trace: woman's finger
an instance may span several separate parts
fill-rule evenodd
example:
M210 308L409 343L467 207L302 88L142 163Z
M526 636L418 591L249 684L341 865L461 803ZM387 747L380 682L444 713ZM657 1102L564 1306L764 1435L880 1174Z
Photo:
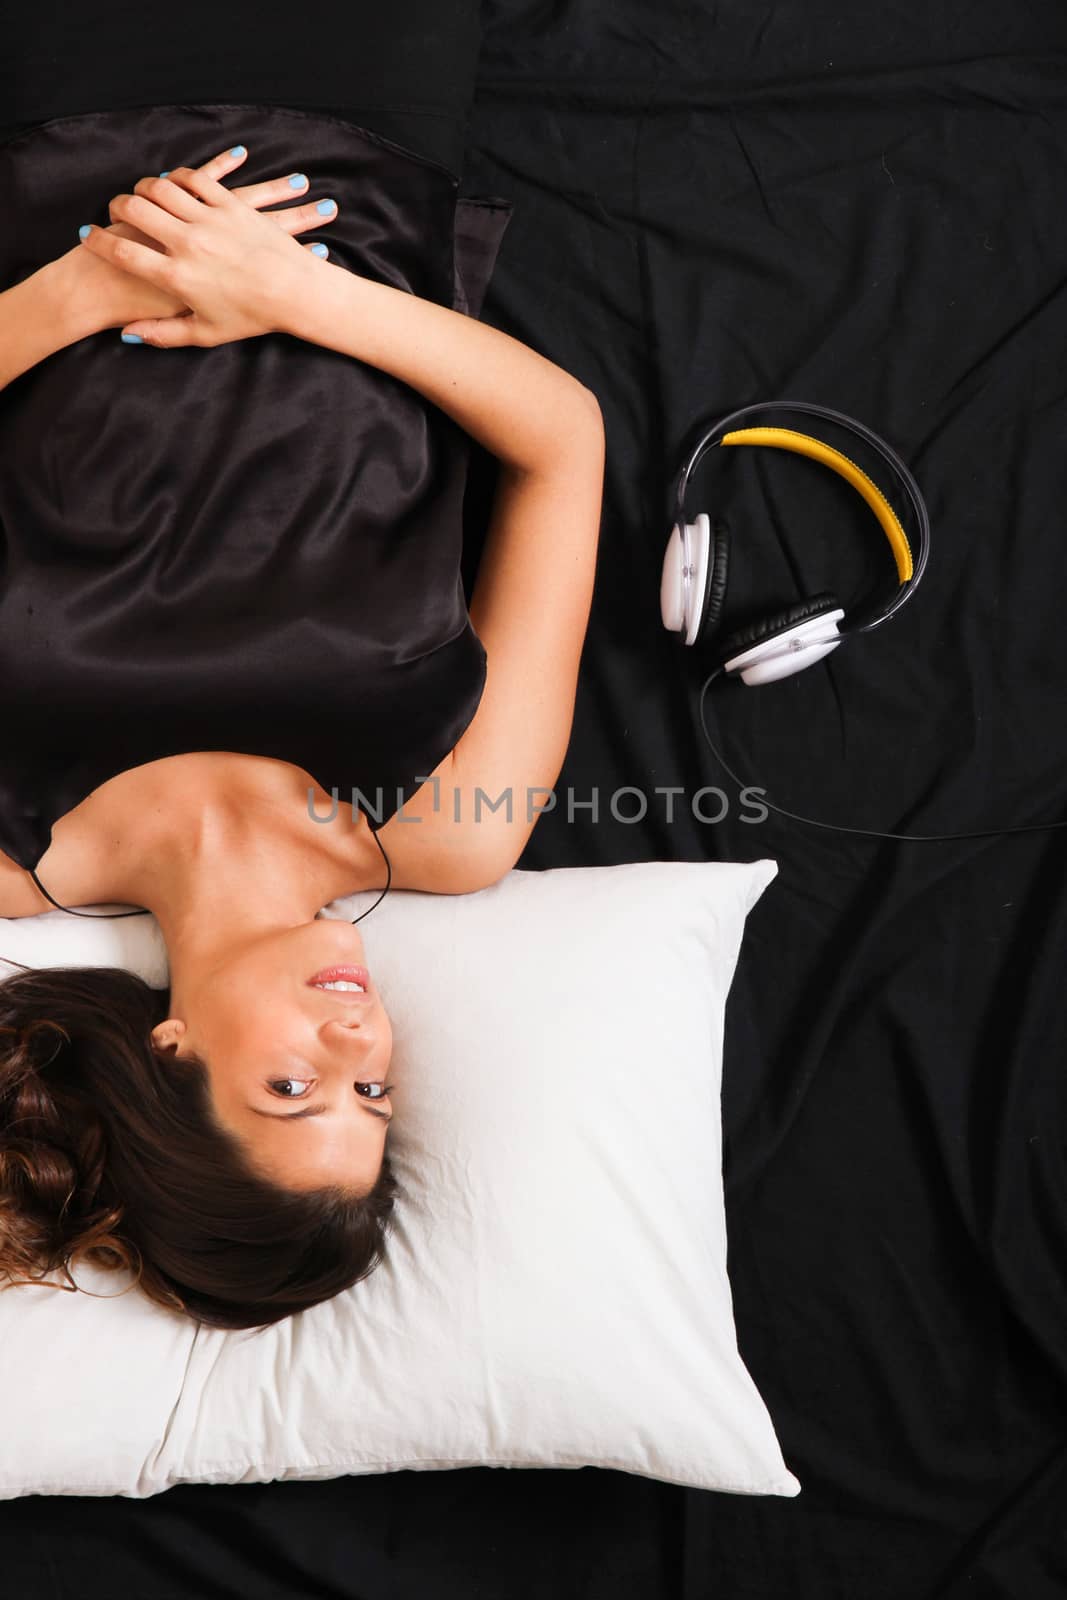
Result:
M242 162L247 154L245 147L236 145L231 151L216 157L198 169L182 166L167 170L166 176L162 181L176 184L189 191L204 203L224 208L234 205L236 194L217 180ZM240 156L235 155L234 151L241 151Z
M196 220L196 207L202 202L183 185L182 173L193 169L171 169L159 174L158 178L144 177L134 187L133 193L148 199L186 221ZM306 174L298 172L253 184L231 187L226 192L257 210L273 205L280 205L307 191L309 181ZM284 210L269 213L286 232L294 234L333 220L337 213L336 203L329 199L301 207L286 206ZM248 154L244 146L236 146L195 170L218 180L234 170Z
M289 199L307 189L308 181L306 174L295 173L284 177L228 188L227 194L237 197L255 209ZM183 183L182 173L197 170L218 181L238 168L247 157L247 149L241 144L219 154L197 169L179 168L163 170L158 176L162 179L171 179L177 186ZM133 191L138 192L140 184Z
M230 190L254 209L260 210L269 205L283 204L307 190L309 180L304 173L295 173L281 178ZM265 213L289 234L296 234L336 219L338 208L331 196L302 206L286 205L284 209Z
M309 180L305 173L293 173L279 178L231 188L229 192L243 200L247 204L256 209L269 205L291 200L307 191Z
M237 169L247 157L247 148L239 144L221 152L197 169L170 169L175 173L192 170L196 170L217 181L227 174ZM172 172L163 172L160 176L169 176Z
M137 320L127 325L122 331L122 341L129 344L148 344L161 349L189 347L212 348L219 342L191 311L169 317Z
M166 178L155 176L147 176L139 179L131 194L116 195L110 203L113 220L118 216L129 223L140 227L148 233L141 218L149 214L135 206L130 206L115 208L116 201L146 201L186 223L197 221L203 212L203 203L179 185Z
M331 198L280 211L267 213L284 230L290 234L300 233L336 220L338 212L336 202Z
M248 154L244 146L235 146L196 169L183 167L167 170L165 175L142 177L134 187L133 194L121 194L112 198L108 209L112 221L121 220L172 248L178 241L182 229L170 225L166 218L172 216L186 223L196 221L203 204L217 204L216 195L224 195L231 203L235 192L223 188L218 179L239 165Z
M186 195L184 204L192 209L191 215L168 210L163 204L157 204L143 195L123 193L111 197L107 212L112 222L124 222L165 247L175 248L187 223L197 221L203 209L198 202ZM166 180L155 179L154 183L162 185Z
M174 286L174 262L164 253L94 225L84 225L79 231L82 247L102 257L121 270L135 274L180 299ZM152 230L145 227L144 232L152 234Z

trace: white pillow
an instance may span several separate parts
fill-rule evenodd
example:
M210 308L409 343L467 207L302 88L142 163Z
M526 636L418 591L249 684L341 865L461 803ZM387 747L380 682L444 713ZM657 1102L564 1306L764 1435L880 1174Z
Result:
M183 1482L246 1482L483 1465L611 1468L682 1485L747 1494L797 1495L765 1407L738 1353L726 1264L720 1112L723 1013L747 914L777 870L774 861L747 864L662 863L511 873L488 890L461 897L393 891L361 926L370 964L393 1022L396 1114L389 1142L402 1190L384 1264L353 1289L264 1331L214 1331L152 1304L138 1291L108 1300L32 1286L0 1291L0 1337L5 1375L0 1455L0 1498L52 1493L146 1497ZM54 913L0 924L0 954L35 964L124 964L158 987L166 982L165 953L155 919L89 922ZM114 1297L130 1276L80 1267L80 1284ZM374 890L332 903L321 916L354 918L377 898Z

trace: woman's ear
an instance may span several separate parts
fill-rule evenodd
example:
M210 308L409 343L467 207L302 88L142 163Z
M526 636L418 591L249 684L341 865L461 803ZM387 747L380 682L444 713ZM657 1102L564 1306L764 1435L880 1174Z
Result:
M152 1031L151 1037L153 1044L156 1048L176 1054L180 1040L186 1031L186 1024L181 1019L171 1018L158 1024Z

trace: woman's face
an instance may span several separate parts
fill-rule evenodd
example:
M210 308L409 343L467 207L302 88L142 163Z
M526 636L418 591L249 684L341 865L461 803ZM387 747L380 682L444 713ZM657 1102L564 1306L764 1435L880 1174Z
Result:
M216 1115L251 1151L255 1162L286 1189L306 1189L334 1183L357 1192L370 1191L379 1175L392 1108L386 1091L392 1048L391 1024L365 964L362 940L351 924L319 919L291 929L259 936L189 986L176 986L171 999L172 1018L152 1032L157 1045L200 1055L208 1065ZM339 981L365 985L365 992L324 987Z

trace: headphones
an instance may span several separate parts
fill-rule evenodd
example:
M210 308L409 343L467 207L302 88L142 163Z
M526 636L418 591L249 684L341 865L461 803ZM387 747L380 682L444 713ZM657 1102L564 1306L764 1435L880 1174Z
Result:
M794 674L828 656L849 634L868 632L890 618L911 596L925 571L930 545L929 517L921 493L906 466L889 445L860 422L834 410L808 403L783 401L748 405L720 419L703 435L680 474L676 488L675 521L664 558L660 594L662 621L688 645L712 644L714 661L700 693L700 724L705 741L729 777L743 791L747 787L712 741L703 711L707 688L720 676L733 677L748 685L765 684ZM896 570L897 585L880 597L868 597L847 612L834 594L826 590L740 628L720 642L714 639L728 588L729 534L724 519L699 512L693 524L686 520L685 496L690 477L705 451L716 443L768 445L793 451L828 465L856 488L873 510L888 539ZM915 514L918 531L917 558L892 506L866 473L840 451L808 435L779 427L753 427L727 432L738 419L766 409L798 411L830 419L871 445L893 469ZM949 833L918 834L868 829L822 821L771 803L761 789L761 805L780 816L826 830L858 836L912 842L943 842L1067 828L1067 819Z
M678 477L675 501L675 520L663 561L660 595L662 621L667 629L683 636L687 646L712 644L721 671L755 687L796 673L824 658L850 634L869 631L891 617L914 593L926 567L930 541L929 517L921 493L906 466L888 444L859 422L839 412L809 403L781 401L748 405L720 419L702 437ZM897 581L892 591L862 600L847 613L833 592L823 591L740 628L719 642L715 637L728 586L730 536L725 520L700 512L693 523L686 520L685 497L690 478L706 451L714 445L773 445L825 463L859 491L873 511L887 537L895 565ZM727 432L738 419L767 409L803 412L832 420L873 447L893 469L915 513L918 529L918 556L914 557L909 539L892 506L868 475L844 454L810 435L780 427L755 426Z

